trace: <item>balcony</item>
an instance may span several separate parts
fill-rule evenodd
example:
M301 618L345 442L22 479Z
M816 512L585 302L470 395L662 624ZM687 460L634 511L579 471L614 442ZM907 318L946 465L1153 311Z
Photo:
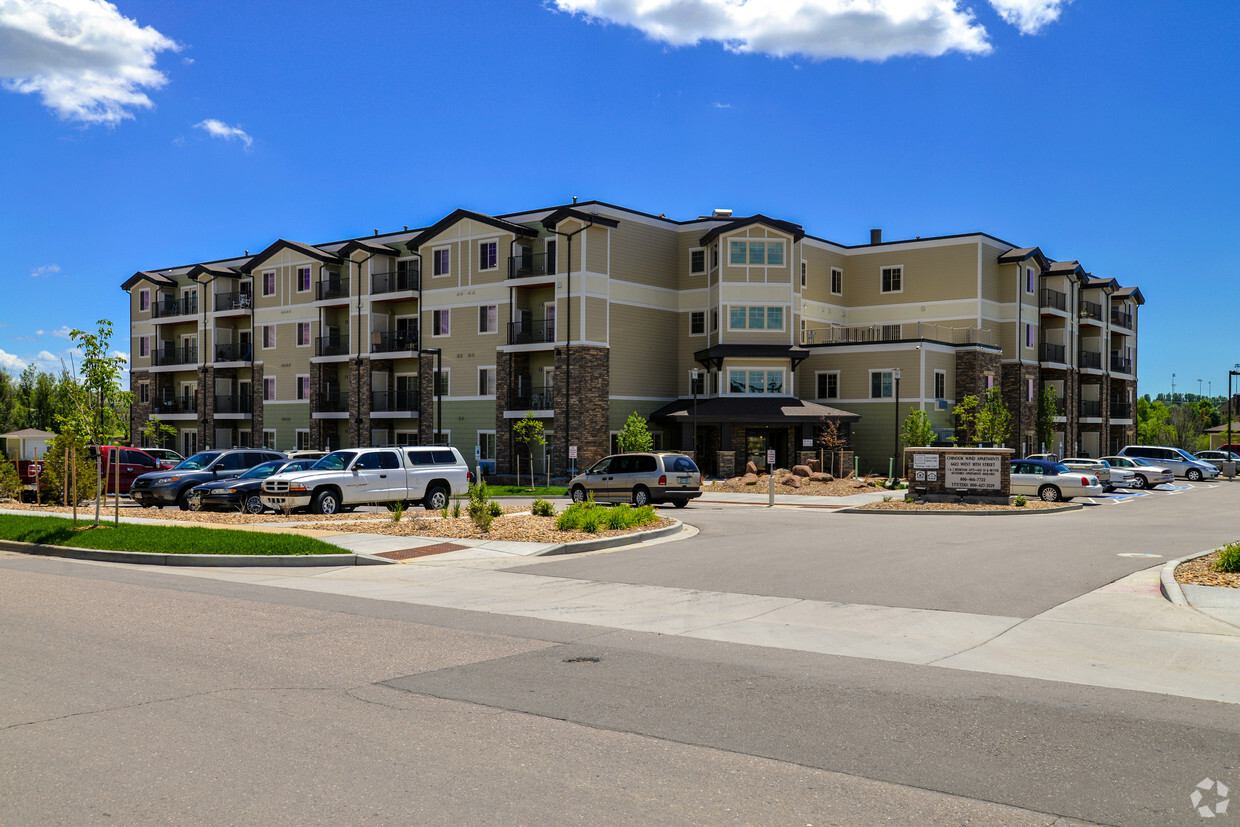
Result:
M509 410L549 410L553 408L553 388L549 386L533 386L519 381L509 394Z
M1101 322L1103 318L1101 305L1087 300L1082 300L1081 305L1081 316L1082 320L1091 320Z
M349 396L347 391L331 387L320 390L315 402L315 411L330 412L336 413L349 411Z
M153 352L153 365L160 366L197 365L198 359L198 351L196 346L176 348L171 346L167 346Z
M151 415L186 414L197 414L197 399L196 395L177 397L171 395L151 403Z
M371 284L371 294L382 294L417 290L419 286L419 273L416 269L392 272L376 273L372 275Z
M234 291L215 293L214 302L215 311L220 312L232 310L252 310L253 302L251 291Z
M1066 355L1066 351L1065 346L1052 343L1042 343L1039 347L1039 360L1043 362L1050 362L1065 363Z
M349 296L349 279L337 276L333 276L316 282L316 300L326 300L340 298Z
M1113 419L1128 419L1132 418L1132 407L1131 403L1120 401L1112 401L1110 404L1110 417Z
M182 297L179 301L175 297L167 296L160 297L151 307L152 317L161 318L185 315L192 315L198 312L197 294L193 293Z
M1101 417L1101 400L1082 400L1080 404L1080 415L1083 417L1092 417L1097 418Z
M377 391L371 392L371 412L414 412L419 410L419 400L416 392L409 390L399 390L395 392Z
M556 274L556 266L554 257L548 258L547 253L530 253L510 257L508 261L509 267L508 278L513 279Z
M1042 288L1040 294L1040 308L1054 309L1062 311L1066 311L1067 298L1066 294L1049 288Z
M551 343L555 341L555 318L551 319L542 319L508 323L508 344Z
M1101 352L1087 351L1083 350L1080 354L1080 360L1079 367L1085 369L1096 369L1100 370L1102 366Z
M252 360L252 345L248 342L230 343L217 344L214 349L215 355L214 362L222 362L247 361Z
M1067 400L1061 397L1057 396L1055 400L1055 416L1066 417L1067 413Z
M1131 361L1129 358L1122 357L1117 354L1111 354L1110 359L1110 372L1132 374Z
M1133 318L1131 313L1125 312L1118 308L1111 308L1111 323L1116 326L1131 329L1133 328Z
M917 322L901 324L880 324L851 326L833 325L805 330L802 336L802 344L861 344L916 340L928 340L956 344L993 344L993 338L990 330L967 327L951 327L934 323Z
M347 333L334 335L315 337L315 356L339 356L348 355L349 351L349 341Z
M387 353L407 351L416 351L418 342L416 333L409 331L376 331L371 334L372 339L370 353Z
M215 395L215 414L251 414L253 409L251 394L238 394L236 395Z

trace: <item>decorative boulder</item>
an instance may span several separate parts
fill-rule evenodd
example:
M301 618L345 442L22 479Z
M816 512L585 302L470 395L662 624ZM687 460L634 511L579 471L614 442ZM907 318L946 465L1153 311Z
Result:
M754 462L750 461L746 463L745 471L745 475L756 475L758 470Z
M815 472L810 475L809 480L816 482L832 482L835 478L830 473Z
M747 473L737 481L742 484L753 484L757 483L758 479L758 475L751 473Z
M821 461L817 459L810 459L807 464L811 471L812 472L821 472Z
M796 476L808 478L812 473L812 469L806 465L795 465L792 470L792 474Z
M787 477L782 480L783 485L796 489L800 489L802 486L802 478L794 474Z

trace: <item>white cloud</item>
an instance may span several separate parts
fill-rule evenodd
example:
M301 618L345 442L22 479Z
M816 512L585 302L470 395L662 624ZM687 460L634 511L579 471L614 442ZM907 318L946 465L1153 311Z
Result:
M8 371L12 373L19 373L26 368L27 363L17 356L0 349L0 369Z
M36 335L41 336L53 336L58 338L62 338L67 340L71 340L71 329L66 325L62 325L61 327L55 330L36 330Z
M715 102L713 105L715 109L728 109L732 108L732 104L728 103Z
M1047 25L1058 19L1062 9L1070 0L988 0L1004 21L1016 27L1024 34L1036 34Z
M959 0L547 0L553 8L595 21L634 26L652 39L676 46L695 45L704 40L721 43L727 50L738 53L762 53L776 56L803 55L818 59L840 58L879 60L901 55L939 56L946 53L987 54L992 50L986 29ZM1030 34L1055 18L1065 0L990 0L1004 19Z
M242 141L247 149L252 148L253 138L240 128L231 126L217 119L207 119L194 125L195 128L200 128L206 131L209 135L226 140L238 139Z
M40 94L44 104L64 119L86 123L114 125L132 116L131 108L154 106L145 90L156 90L167 84L167 76L153 67L160 52L181 48L175 42L149 26L144 27L121 15L116 6L103 0L0 0L0 78L10 91Z
M51 264L38 267L30 272L30 278L48 277L59 272L61 268L56 264Z

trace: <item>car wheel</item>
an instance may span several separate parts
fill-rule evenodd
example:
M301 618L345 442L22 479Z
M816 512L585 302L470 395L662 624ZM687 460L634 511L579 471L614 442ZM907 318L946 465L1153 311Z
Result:
M1062 497L1060 490L1056 486L1050 485L1044 485L1039 491L1039 496L1042 501L1051 502L1061 501Z
M434 486L427 491L423 501L424 509L431 511L437 511L447 507L449 498L448 492L441 486Z
M1202 480L1203 476L1202 472L1197 469L1189 469L1186 474L1186 478L1190 481L1194 482L1198 482Z
M190 510L189 491L185 490L177 497L177 505L181 511L186 511Z
M1149 482L1147 478L1141 475L1135 475L1132 481L1132 487L1139 490L1149 488Z
M340 504L338 495L333 491L329 489L325 489L316 494L312 502L311 509L313 513L328 515L335 514L339 510Z
M685 508L688 504L688 500L679 498L672 500L673 505L677 508Z
M584 503L587 499L587 495L583 486L578 485L573 487L571 494L572 501L575 503Z
M632 501L635 506L642 507L650 504L650 498L649 491L643 486L638 486L633 489Z
M244 500L244 510L250 514L261 514L265 508L262 502L260 495L256 494L251 494Z

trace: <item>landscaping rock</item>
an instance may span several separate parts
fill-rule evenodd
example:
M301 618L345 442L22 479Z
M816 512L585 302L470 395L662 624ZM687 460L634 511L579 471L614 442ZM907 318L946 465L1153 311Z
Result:
M813 472L811 468L807 465L795 465L792 470L792 474L801 477L809 478Z
M753 484L758 482L758 476L754 473L747 473L737 480L741 484Z
M831 482L835 479L832 474L819 472L810 473L809 480L816 482Z
M821 472L821 461L816 459L810 459L808 462L808 466L811 472Z
M802 478L794 474L784 478L781 482L781 484L796 489L800 489L802 486Z
M745 472L745 476L756 475L758 470L754 462L750 461L746 463Z

